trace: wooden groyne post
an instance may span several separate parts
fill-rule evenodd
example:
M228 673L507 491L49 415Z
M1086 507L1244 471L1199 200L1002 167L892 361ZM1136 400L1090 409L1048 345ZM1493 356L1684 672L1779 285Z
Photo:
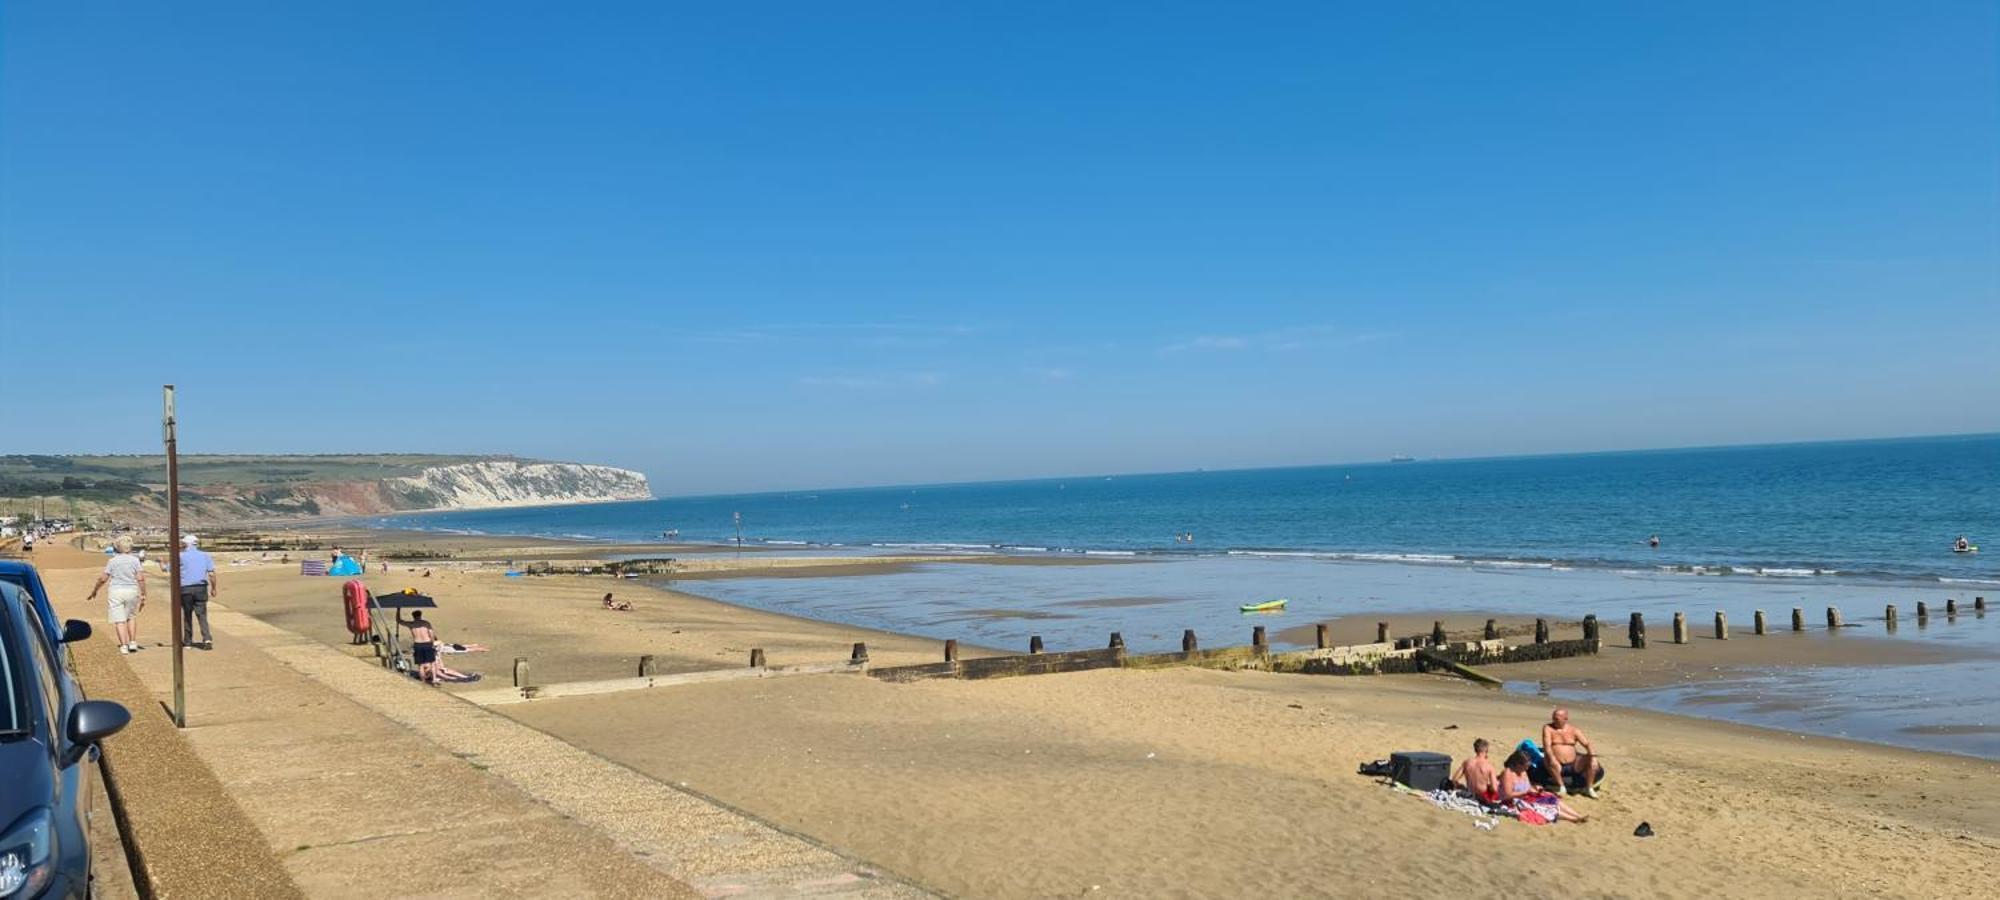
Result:
M1198 648L1198 640L1195 631L1191 629L1185 629L1182 639L1182 652L1187 653L1197 652Z
M1377 622L1377 628L1376 639L1375 643L1388 643L1390 639L1389 636L1389 623L1385 622Z
M1841 614L1837 608L1829 606L1826 613L1827 628L1832 629L1838 629L1843 627L1843 623Z
M638 677L650 677L656 674L656 668L655 657L652 655L642 655L639 660L638 667Z
M1584 616L1583 622L1583 638L1588 641L1595 641L1600 640L1599 620L1595 613Z
M515 687L520 688L528 687L530 682L528 657L515 657L513 664L513 682Z
M1986 611L1986 602L1984 596L1975 596L1974 607L1975 612L1983 615Z
M765 651L761 648L754 648L751 650L749 666L753 668L767 668Z
M857 642L853 644L850 657L850 664L859 664L868 662L869 656L865 642Z
M1646 645L1646 639L1643 616L1640 612L1630 613L1629 636L1630 646L1634 649L1644 649Z
M1434 625L1431 635L1431 644L1435 646L1440 646L1445 645L1448 641L1446 633L1442 625L1441 621L1434 621Z
M1040 654L1044 652L1044 643L1041 635L1031 635L1029 646L1029 654Z
M1686 620L1684 613L1677 611L1673 614L1672 625L1672 640L1676 645L1686 644L1688 639Z
M1923 601L1918 601L1916 607L1916 618L1919 625L1921 626L1926 624L1928 619L1928 610L1927 603Z
M1729 640L1726 614L1722 611L1716 611L1714 618L1715 639L1720 640Z
M1488 640L1492 640L1498 638L1497 620L1489 618L1485 622L1483 633L1483 639Z
M1253 647L1259 649L1267 649L1267 637L1266 626L1253 626L1252 643Z
M1111 632L1107 649L1124 649L1126 645L1121 632Z
M956 662L958 659L958 643L956 639L947 639L944 645L944 658L945 662Z
M1534 643L1539 644L1545 644L1549 642L1549 624L1545 618L1537 618L1535 624Z
M1958 611L1955 598L1947 598L1946 605L1946 614L1948 618L1955 617Z
M1804 616L1802 608L1795 607L1792 611L1792 630L1795 632L1800 632L1804 630Z
M1885 612L1885 626L1887 630L1893 631L1897 629L1898 625L1898 613L1897 606L1892 603L1886 605Z
M1328 624L1318 624L1316 627L1315 639L1316 649L1327 649L1331 646L1329 628Z
M1764 610L1759 609L1755 611L1753 619L1753 626L1755 635L1762 636L1767 633L1767 618Z

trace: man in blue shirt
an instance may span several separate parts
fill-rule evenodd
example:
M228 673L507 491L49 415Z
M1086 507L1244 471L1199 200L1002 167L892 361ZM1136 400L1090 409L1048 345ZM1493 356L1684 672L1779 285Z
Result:
M199 549L197 536L190 534L181 538L184 548L180 554L180 596L182 604L182 635L184 644L212 651L212 638L207 613L207 601L218 594L217 575L212 557ZM195 641L193 623L199 619L202 640L198 645Z

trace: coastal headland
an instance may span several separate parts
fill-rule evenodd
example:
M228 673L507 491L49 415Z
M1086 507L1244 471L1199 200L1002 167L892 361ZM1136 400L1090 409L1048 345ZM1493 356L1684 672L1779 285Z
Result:
M1492 828L1354 774L1357 765L1405 749L1464 755L1474 736L1504 747L1534 734L1551 701L1431 675L1332 677L1187 669L1113 670L1033 677L898 684L842 675L737 679L475 708L466 715L516 721L573 747L944 894L993 897L1370 894L1439 889L1479 896L1543 894L1553 880L1570 892L1607 896L1946 895L1979 893L2000 847L2000 770L1993 762L1587 703L1569 703L1612 770L1603 799L1578 801L1592 822L1540 829L1505 820ZM364 579L377 594L412 587L438 599L434 618L445 640L490 648L446 657L449 665L484 677L431 695L507 686L515 657L528 659L537 684L631 677L644 656L662 674L740 670L759 649L772 666L843 662L854 643L866 643L873 667L937 662L941 642L734 606L698 596L702 582L668 586L600 576L507 576L529 560L595 559L628 550L541 540L341 530L314 536L350 549L423 546L430 559L376 562ZM348 645L335 579L305 577L273 552L225 552L225 608L381 672L369 647ZM1821 638L1786 642L1706 641L1505 668L1512 679L1601 678L1632 683L1688 679L1777 652L1790 663L1912 651ZM708 575L765 576L791 567L988 566L980 557L827 560L752 553L695 560ZM1477 632L1486 617L1456 611L1444 622L1453 632ZM1331 625L1342 639L1373 631L1365 616ZM309 853L273 843L288 869L307 869ZM603 609L605 592L634 606L628 613ZM1514 633L1533 623L1514 617L1495 624ZM141 630L155 644L162 628L156 618ZM204 656L193 655L190 678L200 682ZM1001 652L965 645L966 658ZM1643 821L1656 837L1632 836Z

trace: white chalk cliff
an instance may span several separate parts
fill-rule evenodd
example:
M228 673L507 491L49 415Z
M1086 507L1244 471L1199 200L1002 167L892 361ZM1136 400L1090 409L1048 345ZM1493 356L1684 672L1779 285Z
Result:
M414 476L385 479L384 487L396 498L398 507L405 509L466 509L584 503L652 499L652 494L645 475L635 471L592 464L506 460L486 460L426 468Z

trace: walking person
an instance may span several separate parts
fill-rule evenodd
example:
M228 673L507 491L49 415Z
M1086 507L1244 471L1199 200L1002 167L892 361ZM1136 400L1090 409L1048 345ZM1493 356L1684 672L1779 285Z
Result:
M182 620L180 624L184 644L212 651L213 645L207 613L207 602L219 593L215 566L212 557L198 548L198 539L194 534L182 537L184 547L180 555L181 576L179 589L182 606ZM199 619L202 641L197 645L194 640L194 622Z
M131 536L119 536L114 543L115 554L110 558L87 598L94 601L100 589L107 588L108 614L119 644L119 652L129 654L142 649L136 638L136 616L144 607L146 596L146 582L143 571L143 561L132 552L133 542Z

